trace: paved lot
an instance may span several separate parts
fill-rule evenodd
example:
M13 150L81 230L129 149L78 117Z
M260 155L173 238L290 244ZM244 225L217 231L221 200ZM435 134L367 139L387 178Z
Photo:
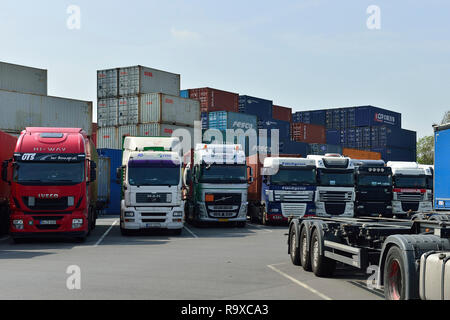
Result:
M188 225L180 236L174 236L163 232L129 237L121 237L117 218L99 218L97 228L84 244L79 244L68 241L32 241L21 244L12 244L11 239L0 238L0 299L227 299L293 299L297 300L314 299L382 299L381 293L365 288L365 279L369 275L362 274L357 276L342 267L338 269L333 279L321 279L291 264L286 248L287 228L280 226L266 227L250 224L246 229L232 228L195 228ZM66 273L68 266L79 266L81 273L81 290L68 290L66 282L71 275Z

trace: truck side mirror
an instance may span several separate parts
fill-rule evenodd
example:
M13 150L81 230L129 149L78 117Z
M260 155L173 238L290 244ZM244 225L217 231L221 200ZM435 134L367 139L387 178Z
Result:
M253 168L249 166L247 168L249 169L249 173L248 184L252 184L254 181L253 172Z
M268 184L268 180L267 176L263 176L263 183L267 185Z
M96 180L97 176L96 170L97 166L95 162L93 161L91 161L90 164L90 182L94 182Z
M116 169L116 182L117 184L121 184L122 176L122 167L120 167Z
M10 184L10 181L8 181L8 172L9 160L4 160L2 164L2 180L7 183Z

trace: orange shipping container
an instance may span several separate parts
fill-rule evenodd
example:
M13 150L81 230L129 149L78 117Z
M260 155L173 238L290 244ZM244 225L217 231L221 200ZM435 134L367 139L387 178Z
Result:
M309 143L322 144L326 144L326 130L324 126L316 125L312 124L296 123L292 123L291 128L291 136L293 141Z
M343 148L343 155L349 157L353 159L366 160L380 160L381 158L381 153L377 152L366 151L362 150L346 148Z

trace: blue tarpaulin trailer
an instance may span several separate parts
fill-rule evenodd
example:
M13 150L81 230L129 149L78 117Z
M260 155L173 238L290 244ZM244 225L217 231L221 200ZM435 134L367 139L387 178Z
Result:
M435 133L435 154L434 183L434 205L436 210L450 210L450 134L450 124L446 124L446 125L434 127Z

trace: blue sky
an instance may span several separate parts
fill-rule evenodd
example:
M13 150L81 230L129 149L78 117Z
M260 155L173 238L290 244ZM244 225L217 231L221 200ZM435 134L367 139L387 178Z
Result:
M178 0L152 1L79 0L67 1L44 0L38 1L3 0L0 12L1 61L27 65L48 69L49 83L49 95L96 101L96 69L140 64L181 74L183 88L207 86L270 99L277 104L292 107L295 111L370 104L403 113L403 128L418 131L418 137L432 134L431 123L440 121L444 113L450 109L450 2L446 0L387 0L344 0L250 1ZM381 30L369 30L365 24L369 16L366 12L369 5L378 5L381 11ZM66 22L69 16L66 11L69 5L78 5L81 10L81 28L76 30L67 29Z

